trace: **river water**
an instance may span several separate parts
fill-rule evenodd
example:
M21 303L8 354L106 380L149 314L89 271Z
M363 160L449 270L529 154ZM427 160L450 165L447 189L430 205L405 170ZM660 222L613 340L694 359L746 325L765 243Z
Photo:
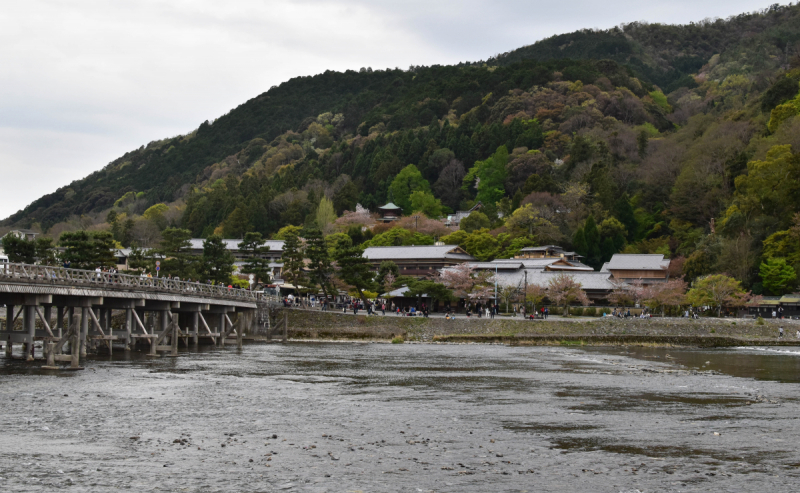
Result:
M172 358L145 359L140 353L88 360L85 372L45 373L19 361L0 360L0 491L153 491L223 492L232 491L349 492L394 491L408 492L567 491L589 492L722 491L797 491L800 480L800 351L793 349L684 350L627 348L511 347L496 345L454 345L330 343L251 344L242 349L203 349Z

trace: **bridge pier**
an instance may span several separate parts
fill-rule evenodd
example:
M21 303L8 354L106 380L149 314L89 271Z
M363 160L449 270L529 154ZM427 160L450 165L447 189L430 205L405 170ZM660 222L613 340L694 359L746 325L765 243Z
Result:
M62 306L56 306L56 314L57 320L56 327L57 331L56 336L60 339L63 335L63 329L64 307Z
M80 327L79 350L80 357L85 359L87 355L87 341L89 326L89 319L88 312L91 308L91 306L87 307L81 307L81 323Z
M7 319L5 327L7 334L5 352L6 357L10 359L12 356L13 345L12 334L14 322L14 318L15 305L6 303L6 317Z
M23 308L23 323L24 331L27 336L25 341L23 344L23 353L25 356L27 361L33 361L35 356L34 351L35 351L34 342L35 336L36 306L26 304Z

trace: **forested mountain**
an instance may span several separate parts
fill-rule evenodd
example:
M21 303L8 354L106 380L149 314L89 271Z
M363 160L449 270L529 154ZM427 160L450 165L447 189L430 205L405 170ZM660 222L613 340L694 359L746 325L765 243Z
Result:
M271 236L284 226L308 224L318 219L322 197L330 199L338 216L359 204L373 210L391 199L408 213L419 211L433 217L482 202L484 217L476 214L466 232L450 237L484 259L506 254L525 244L556 242L585 254L589 264L598 266L614 252L656 252L687 259L683 270L691 277L712 272L727 272L760 291L758 266L763 258L781 258L800 269L800 130L800 5L776 6L761 12L682 26L634 23L605 31L583 31L555 36L483 62L392 70L332 72L286 81L187 135L150 143L121 157L97 172L41 198L1 223L5 226L38 227L56 238L63 230L111 228L121 242L143 245L157 241L160 230L170 225L187 228L203 238L215 232L234 238L252 230Z

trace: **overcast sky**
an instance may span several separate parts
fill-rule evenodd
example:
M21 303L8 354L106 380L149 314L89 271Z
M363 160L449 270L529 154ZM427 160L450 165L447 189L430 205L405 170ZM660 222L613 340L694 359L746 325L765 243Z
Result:
M224 0L28 0L2 2L0 17L0 219L8 216L43 195L101 168L124 153L154 140L190 132L204 120L216 118L247 100L292 77L345 69L401 67L481 60L553 35L585 28L606 28L636 20L666 23L685 23L711 17L724 17L767 7L776 0L699 1L695 0L573 0L569 2L506 0Z

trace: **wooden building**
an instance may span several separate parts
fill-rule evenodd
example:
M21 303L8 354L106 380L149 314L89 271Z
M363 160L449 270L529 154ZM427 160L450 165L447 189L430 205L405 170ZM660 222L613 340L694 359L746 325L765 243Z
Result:
M663 254L614 254L610 261L602 265L601 272L609 272L615 280L627 282L631 282L640 279L646 284L650 283L665 282L668 278L668 268L670 264L670 259L665 259Z
M528 247L521 249L519 254L514 257L516 259L530 259L553 258L562 258L569 261L577 261L582 257L575 252L571 252L565 251L562 247L554 245L545 245L547 246Z
M381 263L385 261L392 261L398 266L400 275L412 276L420 278L432 278L440 269L457 265L461 263L474 261L476 259L457 245L425 245L421 246L391 246L369 247L364 251L363 256L369 260L373 271L377 271Z

